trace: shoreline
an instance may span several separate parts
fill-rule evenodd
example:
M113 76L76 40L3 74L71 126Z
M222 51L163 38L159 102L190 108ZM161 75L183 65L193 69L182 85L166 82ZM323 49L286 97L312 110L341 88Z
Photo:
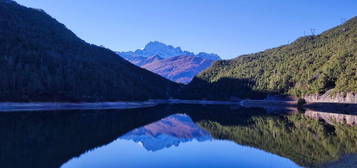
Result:
M153 107L162 104L186 104L209 105L237 105L249 108L255 107L260 108L298 108L297 101L273 100L249 100L251 99L244 100L232 101L210 100L194 100L172 99L152 99L145 101L129 101L107 102L0 102L0 112L28 111L39 111L62 110L82 110L105 109L127 109L140 108ZM323 102L308 102L302 107L307 108L336 109L337 112L340 109L356 109L357 113L357 104L349 103L337 103L333 102L329 103Z
M240 105L240 102L234 101L221 101L199 100L179 100L175 99L161 100L152 100L133 102L135 101L129 101L107 102L0 102L0 112L8 112L31 111L39 111L62 110L85 110L106 109L129 109L140 108L153 107L162 104L190 104L213 105Z
M0 105L0 112L9 112L30 111L40 111L61 110L85 110L106 109L129 109L138 108L153 107L157 105L157 104L153 102L146 101L144 102L100 102L92 103L84 102L80 103L60 102L33 102L29 103L13 102L1 102Z

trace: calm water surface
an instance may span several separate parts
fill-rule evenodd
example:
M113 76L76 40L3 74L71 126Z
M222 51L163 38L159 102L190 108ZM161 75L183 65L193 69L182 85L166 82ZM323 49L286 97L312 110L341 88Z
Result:
M295 111L279 110L267 110L256 108L245 108L237 106L218 106L184 105L167 106L163 105L157 107L126 110L115 110L24 112L0 113L0 128L1 140L0 167L25 167L48 168L52 167L71 168L110 168L123 167L127 168L152 167L158 168L163 167L193 167L217 168L240 167L279 167L283 168L292 167L320 167L339 160L343 156L357 152L357 130L356 126L328 121L324 119L316 117L313 112L299 113Z

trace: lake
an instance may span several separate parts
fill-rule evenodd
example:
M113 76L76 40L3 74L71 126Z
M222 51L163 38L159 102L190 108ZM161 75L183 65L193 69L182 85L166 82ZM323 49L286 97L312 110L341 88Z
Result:
M0 112L0 133L1 139L0 168L24 167L45 168L107 168L122 167L127 168L152 167L159 168L163 167L177 168L181 167L190 168L204 167L209 168L256 167L286 168L295 167L340 167L341 165L353 167L357 166L356 154L357 150L357 127L355 122L357 115L353 114L346 114L326 113L321 111L278 108L265 109L261 108L246 108L236 105L161 105L154 107L122 110L87 110Z

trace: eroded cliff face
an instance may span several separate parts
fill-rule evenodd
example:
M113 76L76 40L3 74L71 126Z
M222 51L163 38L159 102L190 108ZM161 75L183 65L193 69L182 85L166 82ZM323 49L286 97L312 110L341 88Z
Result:
M308 95L303 98L308 102L321 102L346 103L357 103L357 93L346 93L348 94L342 93L338 93L334 95L331 95L330 92L332 91L329 91L322 95Z

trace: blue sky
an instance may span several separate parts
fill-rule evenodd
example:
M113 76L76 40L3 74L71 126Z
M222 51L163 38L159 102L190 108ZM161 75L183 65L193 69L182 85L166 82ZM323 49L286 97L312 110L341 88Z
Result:
M64 24L80 37L90 43L101 45L116 51L126 51L141 48L150 41L160 41L175 46L179 46L186 50L197 52L202 51L216 53L226 59L235 57L243 54L256 52L288 43L305 34L309 34L312 27L318 33L340 24L343 19L348 19L357 15L357 0L248 0L15 0L21 4L29 7L40 8Z

